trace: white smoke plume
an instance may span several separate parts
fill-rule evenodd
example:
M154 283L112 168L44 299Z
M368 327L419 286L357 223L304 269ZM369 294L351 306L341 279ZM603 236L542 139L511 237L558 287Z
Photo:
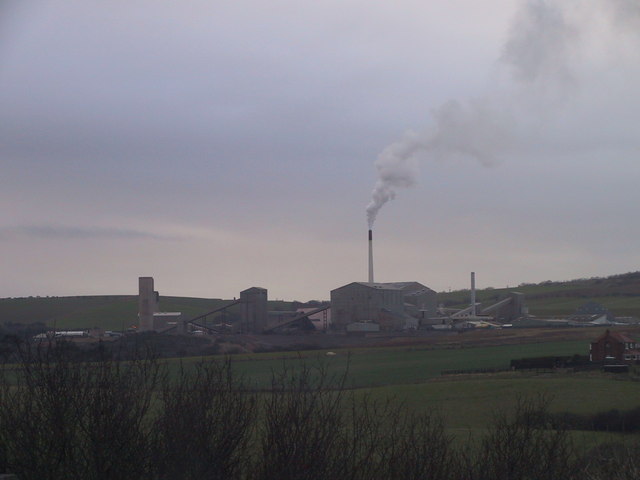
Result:
M384 149L375 162L378 178L373 191L371 201L366 208L369 228L371 228L381 207L396 196L396 189L412 187L418 182L420 171L420 161L424 156L436 160L444 160L454 157L474 159L484 166L490 166L496 163L500 152L505 150L509 144L511 136L508 129L508 115L504 112L496 110L490 101L482 100L469 101L465 103L452 100L431 112L436 125L421 133L410 131L405 133L402 138Z
M559 80L563 82L574 82L570 64L572 45L579 36L578 30L568 23L562 10L557 6L559 2L550 2L542 0L535 0L524 4L511 27L509 37L504 47L501 60L511 71L516 81L529 84L537 82L548 84L550 79Z
M422 140L422 136L410 131L405 133L402 139L385 148L379 156L375 164L377 171L378 179L374 188L371 201L367 208L368 225L371 230L380 208L388 201L395 198L395 189L411 187L416 183L419 175L419 165L415 155L419 151L427 148Z
M629 29L636 34L640 34L640 3L634 0L600 0L613 16L616 24Z
M534 115L545 116L545 110L554 108L577 87L577 79L572 67L580 46L581 32L574 22L568 21L568 13L580 6L580 0L565 1L557 0L528 0L523 3L511 27L500 58L500 65L510 73L510 88L497 91L478 99L464 101L450 100L432 111L433 125L422 133L408 132L399 140L384 149L375 162L378 176L370 203L366 209L370 229L381 207L396 196L396 189L411 187L418 182L420 160L424 158L432 160L446 160L452 158L471 158L486 166L495 165L515 142L518 135L518 122L528 123ZM612 9L614 15L609 15L610 21L624 16L622 10L631 10L634 18L640 17L639 9L629 7L627 0L601 0L603 7ZM600 15L598 11L586 13L591 16Z

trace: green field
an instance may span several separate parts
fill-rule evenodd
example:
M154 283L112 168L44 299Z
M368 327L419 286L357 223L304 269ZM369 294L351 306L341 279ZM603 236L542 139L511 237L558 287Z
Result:
M422 383L440 376L443 370L474 369L482 368L503 369L509 368L510 360L515 358L583 354L588 353L588 344L583 341L568 341L485 347L457 348L384 347L367 349L336 350L337 356L326 357L326 351L293 352L286 354L265 354L243 355L234 357L234 368L253 386L263 386L269 384L272 372L282 370L283 366L294 371L302 364L327 366L328 373L338 375L347 373L347 386L357 388L378 386Z
M559 371L507 371L485 374L441 375L441 371L453 369L508 368L510 360L514 358L587 354L589 343L581 340L484 347L456 348L410 348L384 347L363 349L335 350L336 356L326 356L326 351L317 351L240 355L233 356L233 368L251 387L268 388L273 376L286 369L289 376L306 365L317 377L319 369L324 369L327 377L337 379L346 374L346 388L357 397L383 402L390 398L402 409L414 412L434 413L443 418L447 432L461 442L466 442L483 434L491 424L496 414L513 412L518 398L535 398L541 395L550 400L550 411L558 413L592 414L613 409L630 410L640 405L640 382L636 376L605 374L598 370L583 372ZM588 448L604 442L624 442L632 440L634 436L601 432L576 431L571 434L579 448ZM186 365L201 360L193 358L182 360Z
M503 298L513 291L525 294L525 302L531 314L539 316L565 316L574 313L578 307L589 301L599 303L606 307L616 316L631 316L640 317L640 272L632 272L603 278L578 279L560 282L547 281L536 284L525 284L504 288L486 288L477 291L477 299L485 305L489 305ZM438 300L447 306L463 308L469 304L470 293L468 289L450 292L442 292L438 294Z
M551 411L558 412L568 411L579 414L587 414L613 409L628 410L640 405L640 383L632 381L622 381L609 377L578 374L571 375L561 374L533 375L519 373L515 374L488 376L479 375L462 379L449 378L417 385L403 385L380 387L370 391L377 397L393 396L404 401L407 407L415 411L438 411L443 415L449 428L478 428L485 427L496 412L510 412L519 396L530 398L542 394L551 399Z
M527 357L585 355L588 351L588 342L583 340L570 340L493 346L453 347L449 344L423 346L334 349L335 355L326 356L327 350L265 353L161 360L174 372L181 366L189 370L193 364L203 361L222 361L229 357L234 372L252 389L268 390L274 377L285 371L289 378L303 368L310 368L312 379L318 379L321 370L336 385L343 376L348 394L381 402L392 399L399 408L412 412L433 413L443 418L447 432L463 442L485 432L496 414L511 412L519 398L533 398L542 395L551 400L550 412L571 412L577 414L592 414L613 409L630 410L640 405L640 382L635 375L604 374L598 370L582 372L560 371L508 371L510 360ZM623 441L633 437L594 432L575 432L574 436L581 446L591 446L602 442ZM441 375L442 370L508 369L494 373L480 373L453 375Z
M234 363L235 370L254 386L267 386L273 373L286 367L290 372L295 371L303 364L316 368L322 365L330 375L338 376L347 373L347 386L358 397L366 396L382 402L391 397L401 408L416 412L435 413L443 418L448 432L460 440L483 433L496 414L511 412L519 398L534 398L542 394L549 399L551 412L570 412L578 414L592 414L613 409L630 410L640 405L640 381L626 375L603 374L599 371L579 372L513 372L509 371L490 374L439 375L445 369L507 368L511 359L532 356L585 354L587 347L584 341L568 341L506 346L453 349L413 349L385 348L339 351L337 356L326 357L323 352L304 352L273 358L274 354L264 355L240 356ZM633 437L603 432L575 432L573 436L579 445L590 446L609 441L625 441Z
M131 326L137 325L138 297L132 295L126 296L107 295L101 296L49 297L5 298L0 300L0 325L4 323L41 323L51 328L62 329L79 329L102 328L106 330L124 331ZM231 300L182 297L162 297L160 301L161 311L182 312L185 319L192 318L228 304ZM284 310L289 308L290 303L281 301L269 301L270 310Z
M456 429L482 428L486 426L495 412L508 411L519 396L530 397L543 394L552 399L552 411L567 411L583 414L612 409L627 410L640 405L640 383L626 375L618 376L595 371L573 373L569 372L502 372L490 374L441 375L441 371L451 369L508 368L510 359L526 357L585 354L589 347L582 341L568 341L501 346L448 349L414 349L385 347L369 349L337 350L337 355L327 357L324 351L320 351L240 355L233 357L233 369L253 388L267 388L273 375L286 369L290 373L298 371L304 364L316 372L323 367L328 377L338 378L346 374L346 386L362 395L367 394L378 400L391 397L403 402L405 408L417 411L437 411L443 415L449 428ZM202 360L193 358L182 360L185 365Z
M612 409L629 410L638 406L640 384L634 376L605 374L598 371L578 372L504 371L487 374L439 375L440 368L502 368L515 356L568 355L581 352L585 346L583 340L512 345L459 348L412 348L388 347L336 350L334 356L318 351L240 355L233 356L232 368L254 386L267 388L263 391L251 392L241 389L211 405L209 411L200 403L191 403L190 399L203 390L205 398L216 398L225 388L206 390L203 385L217 385L213 376L193 390L182 390L186 401L162 417L166 405L160 401L159 392L178 392L180 384L149 384L147 405L152 405L150 418L188 418L188 423L177 422L180 438L201 440L197 427L208 412L216 422L234 415L244 397L262 407L251 415L250 436L264 434L269 425L276 424L276 435L266 439L292 437L295 441L283 447L285 452L292 451L324 426L330 439L350 430L350 415L359 412L372 412L358 419L366 422L362 430L356 430L355 439L372 438L371 446L388 437L394 443L409 434L414 423L423 425L418 417L405 417L405 413L432 413L436 416L435 430L419 430L416 437L409 437L409 445L417 445L426 438L425 449L432 450L451 441L450 455L480 460L479 468L485 468L486 445L505 453L520 447L528 459L562 450L560 461L571 469L590 454L593 447L605 445L619 450L632 445L638 435L577 430L570 431L570 441L561 435L551 450L526 442L530 438L554 438L553 430L524 430L516 422L502 423L500 442L491 436L500 423L496 416L504 413L511 417L519 398L534 399L541 395L551 400L550 413L568 411L579 414L591 414ZM293 394L273 395L268 388L272 375L286 368L288 372L299 372L304 364L316 372L309 380L312 385L318 368L325 368L329 376L348 373L348 388L343 391L345 402L335 403L336 394L332 391L310 397L295 389ZM30 383L19 383L25 388L36 386L17 402L12 402L6 412L14 412L14 405L41 397L44 389L48 397L78 391L70 385L88 387L86 383L74 383L71 375L65 388L39 379L65 379L72 365L79 365L82 371L91 372L85 363L48 363L44 367L45 376ZM102 401L95 403L84 401L95 396L95 388L105 389L106 384L121 385L98 375L76 404L64 400L61 404L72 404L71 411L81 404L96 405L100 427L104 427L103 412L110 412L120 404L127 412L134 402L111 396L114 392L131 390L119 388L105 396L113 408L105 408ZM175 371L181 364L187 371L198 361L223 361L222 357L159 360ZM30 418L35 409L30 405L14 418ZM9 374L15 382L23 369L11 364ZM293 436L297 425L312 425L298 438ZM56 407L39 412L38 420L50 418L49 411L60 412ZM220 437L224 443L229 440L229 429L222 427ZM321 416L333 404L338 415ZM284 423L273 422L272 411L279 412ZM328 451L312 443L311 453ZM143 377L135 377L134 385L144 385ZM174 425L151 420L148 425ZM61 367L50 377L45 375L55 367ZM261 451L250 446L249 451L261 456ZM113 435L101 436L109 439L105 445L111 445ZM383 406L379 409L370 407L376 401ZM18 393L22 389L10 387L6 390ZM443 430L439 429L438 417L443 419ZM34 431L28 423L24 430L28 433ZM320 475L305 478L335 478ZM55 403L48 400L42 404L46 407ZM167 454L176 448L171 442ZM434 437L426 436L429 431L437 433ZM521 433L510 435L514 427ZM33 445L43 444L35 437ZM385 461L390 450L383 450ZM34 448L15 450L32 452ZM139 445L129 450L141 451ZM561 475L546 478L567 478ZM468 478L464 472L459 478Z
M559 297L555 298L533 299L528 300L528 304L531 314L539 316L556 316L569 315L575 312L578 307L585 303L587 299L581 298L568 298ZM634 296L602 296L600 297L590 297L588 300L603 305L617 316L631 316L640 317L640 297Z

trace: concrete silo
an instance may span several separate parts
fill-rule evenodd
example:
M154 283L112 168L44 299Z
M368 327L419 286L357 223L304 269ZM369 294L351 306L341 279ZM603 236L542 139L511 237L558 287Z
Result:
M139 331L148 331L154 329L154 314L158 311L159 297L158 292L154 290L154 281L153 277L139 277L139 306L138 310L139 320Z

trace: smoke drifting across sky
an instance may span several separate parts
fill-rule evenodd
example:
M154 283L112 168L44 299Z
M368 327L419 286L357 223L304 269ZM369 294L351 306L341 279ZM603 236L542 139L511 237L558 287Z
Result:
M497 52L499 60L497 78L503 77L502 70L506 70L507 83L496 81L495 89L478 98L461 100L453 99L432 110L432 125L420 133L409 131L380 153L375 163L378 178L372 193L372 199L366 209L369 228L371 228L382 206L394 198L398 189L412 187L419 182L421 160L471 159L488 168L503 160L508 152L527 142L531 129L541 125L556 109L560 108L573 88L579 88L579 72L574 70L591 46L588 38L589 30L603 20L609 29L621 22L628 27L638 24L640 7L624 0L598 1L598 9L590 2L559 2L540 0L529 0L523 3L512 24L502 52ZM602 48L616 48L611 43Z

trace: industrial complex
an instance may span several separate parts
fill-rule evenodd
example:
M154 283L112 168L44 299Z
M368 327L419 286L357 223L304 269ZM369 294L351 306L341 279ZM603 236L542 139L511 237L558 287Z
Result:
M372 282L353 282L330 291L331 302L317 307L300 309L293 311L269 311L268 306L268 294L266 288L252 287L240 292L239 298L233 300L221 307L193 318L187 318L180 312L159 312L159 294L154 288L154 279L150 277L139 277L139 331L150 331L184 333L279 333L296 332L349 333L398 332L412 330L466 328L471 328L489 325L510 325L517 320L525 318L524 295L514 292L504 299L494 304L484 307L478 302L463 309L448 309L438 305L436 292L416 281L380 283Z
M355 281L330 290L330 301L289 311L269 311L268 292L266 288L252 287L240 292L239 297L213 310L192 318L179 312L161 312L159 304L159 296L152 277L139 277L139 315L138 330L172 333L216 334L225 333L238 333L259 334L282 333L368 334L433 330L463 330L479 328L503 328L520 327L617 325L616 318L601 305L588 302L573 315L562 319L540 319L529 314L524 293L510 291L487 305L476 300L475 273L471 271L468 305L456 308L446 307L439 302L437 292L417 281L376 282L374 278L373 233L368 230L368 281Z
M185 333L265 333L312 332L357 334L462 328L473 328L490 325L499 326L512 324L527 317L524 295L515 292L491 305L482 305L475 300L475 273L471 273L471 294L468 307L461 309L447 309L439 305L436 292L418 281L375 282L373 272L373 238L371 229L368 234L368 282L355 281L331 290L330 302L314 308L301 308L295 311L269 311L267 288L251 287L241 292L238 298L221 307L193 318L186 318L179 312L159 312L159 295L154 286L154 279L150 277L139 277L139 331L151 331Z

